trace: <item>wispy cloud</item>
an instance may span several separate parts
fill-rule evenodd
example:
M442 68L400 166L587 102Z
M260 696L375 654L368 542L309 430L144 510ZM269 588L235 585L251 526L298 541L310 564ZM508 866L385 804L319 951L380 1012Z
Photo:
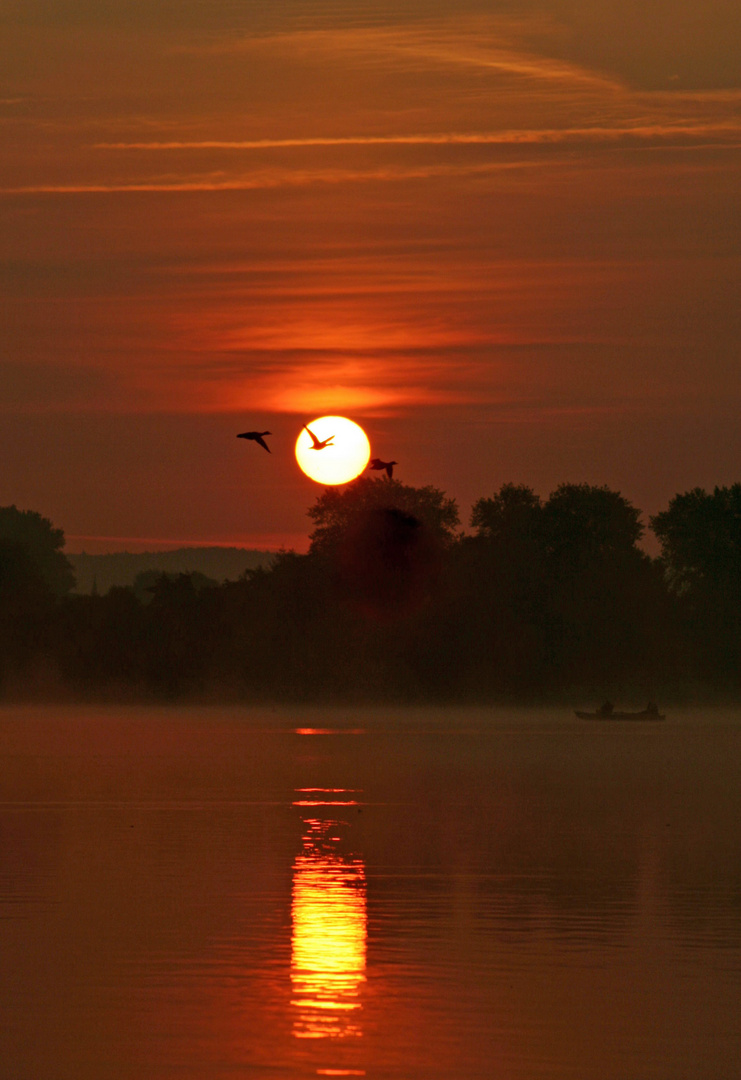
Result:
M454 132L371 136L315 137L249 140L191 140L141 141L93 144L98 150L167 153L220 150L253 153L263 151L355 147L402 148L406 147L457 148L473 147L512 148L551 148L650 147L738 149L741 145L741 121L717 123L677 124L646 123L632 126L553 128L483 132ZM106 194L227 192L372 182L398 182L448 176L465 177L544 167L554 161L533 157L510 160L433 162L408 164L402 162L381 164L374 168L308 168L295 165L236 172L221 170L217 172L94 181L24 184L0 187L0 196L31 195L85 195Z
M67 183L22 185L0 188L0 195L57 195L133 193L221 192L265 189L365 182L388 182L439 177L449 175L476 175L510 170L538 168L538 163L531 161L509 161L479 164L400 166L387 166L374 169L294 170L282 170L235 176L213 175L179 179L153 179L138 181L118 181L94 183Z
M295 349L290 351L244 352L230 361L222 354L211 354L211 362L197 361L186 384L179 407L193 411L238 412L248 408L271 412L304 413L314 410L351 410L368 413L386 413L415 405L439 405L480 400L498 396L482 370L485 366L471 360L461 352L457 379L451 374L449 354L443 349L422 350L370 349L360 353L349 347L341 351ZM140 388L158 392L168 380L167 368L143 374ZM464 385L459 377L464 370L477 385Z
M546 145L568 143L615 143L648 142L657 140L692 141L711 138L735 144L741 136L741 118L738 122L689 124L645 124L626 127L594 127L509 130L486 132L458 132L387 135L357 135L337 137L318 136L312 137L245 140L195 140L104 142L94 144L95 149L157 151L200 150L246 150L295 149L321 147L388 146Z
M568 62L541 55L524 48L517 40L537 30L539 38L543 36L544 24L542 20L525 20L508 17L475 17L459 15L455 18L389 26L291 31L287 33L226 39L203 46L186 46L183 51L214 53L290 53L296 56L318 57L328 55L373 63L403 59L407 66L415 58L426 67L432 65L486 69L529 79L553 83L575 83L617 88L622 84L603 74Z

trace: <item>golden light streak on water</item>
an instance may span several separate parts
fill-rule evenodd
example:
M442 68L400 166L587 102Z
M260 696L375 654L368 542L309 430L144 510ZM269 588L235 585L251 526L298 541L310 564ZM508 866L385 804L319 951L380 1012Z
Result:
M365 979L367 924L365 867L361 858L344 856L337 850L339 822L312 819L307 821L302 853L295 860L293 871L291 980L292 984L292 1005L295 1011L293 1031L295 1038L341 1038L362 1036L359 1014L362 1008L361 989Z
M294 733L302 736L321 735L337 735L341 734L354 735L362 735L366 734L366 729L362 728L295 728Z

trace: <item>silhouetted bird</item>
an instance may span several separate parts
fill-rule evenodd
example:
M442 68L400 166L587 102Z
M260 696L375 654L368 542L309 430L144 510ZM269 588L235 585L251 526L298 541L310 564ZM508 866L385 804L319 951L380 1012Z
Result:
M312 439L313 445L309 449L320 450L330 445L333 445L332 441L334 438L334 434L321 442L310 429L304 424L305 431L306 429Z
M368 467L369 471L376 470L385 470L389 479L393 478L393 466L399 463L395 461L385 462L379 458L372 458Z
M260 445L267 451L270 452L269 446L267 444L264 440L263 436L272 434L271 432L267 431L262 432L253 431L242 433L237 435L238 438L242 438L257 442Z

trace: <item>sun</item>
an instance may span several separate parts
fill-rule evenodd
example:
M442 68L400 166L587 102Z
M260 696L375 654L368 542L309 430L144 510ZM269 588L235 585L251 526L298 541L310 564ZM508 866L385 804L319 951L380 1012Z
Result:
M367 435L357 423L341 416L323 416L308 422L299 434L295 448L296 458L300 467L305 474L318 483L329 485L344 484L354 479L363 472L370 458L370 445ZM317 450L309 432L307 427L320 443L326 440L327 444Z

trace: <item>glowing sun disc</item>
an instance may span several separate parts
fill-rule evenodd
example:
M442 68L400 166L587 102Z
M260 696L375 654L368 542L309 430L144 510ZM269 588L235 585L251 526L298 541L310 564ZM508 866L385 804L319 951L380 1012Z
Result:
M370 443L363 429L353 421L341 416L324 416L308 422L307 426L319 441L332 440L329 444L321 449L315 449L311 436L305 428L301 431L296 442L295 451L297 462L304 473L319 484L334 485L347 483L361 474L366 467L370 458Z

